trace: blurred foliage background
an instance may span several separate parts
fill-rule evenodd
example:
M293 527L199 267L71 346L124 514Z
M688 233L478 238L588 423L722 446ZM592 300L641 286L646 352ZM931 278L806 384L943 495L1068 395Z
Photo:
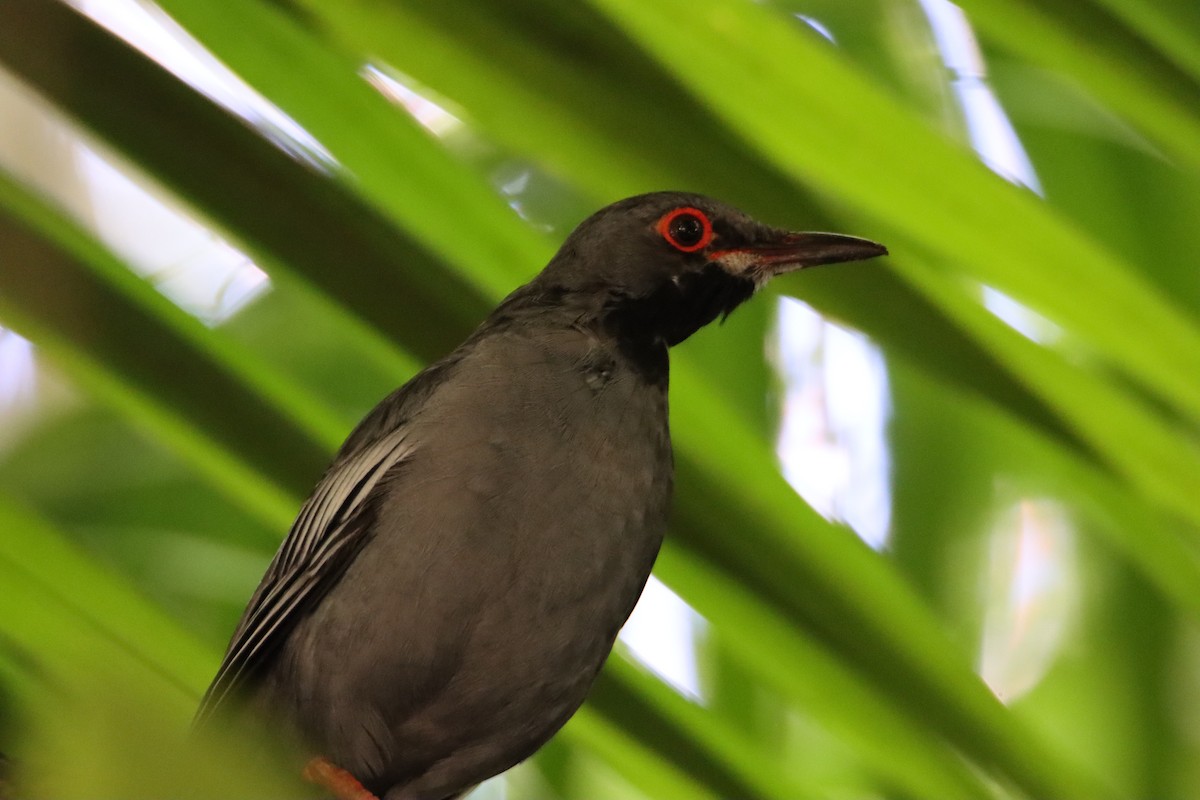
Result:
M198 750L184 744L185 727L241 609L301 501L350 427L379 398L458 342L498 299L535 273L574 224L600 205L637 192L675 188L711 193L779 226L846 231L887 242L890 259L796 274L759 300L674 351L672 413L679 473L675 520L649 595L587 705L543 753L480 791L490 798L1186 798L1200 796L1200 275L1200 5L1176 0L592 0L341 0L0 0L0 748L16 761L30 797L268 797L300 792L250 745Z

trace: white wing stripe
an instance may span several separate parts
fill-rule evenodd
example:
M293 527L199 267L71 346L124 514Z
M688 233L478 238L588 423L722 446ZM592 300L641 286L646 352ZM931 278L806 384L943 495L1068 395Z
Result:
M333 467L305 505L268 570L267 576L252 603L196 716L200 721L232 691L252 660L291 617L304 598L329 574L330 565L339 553L367 531L351 524L371 493L386 473L411 454L412 448L405 441L405 427L401 426Z

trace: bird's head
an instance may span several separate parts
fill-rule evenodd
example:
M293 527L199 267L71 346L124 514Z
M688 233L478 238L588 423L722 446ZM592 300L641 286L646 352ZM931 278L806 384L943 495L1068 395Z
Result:
M737 209L701 195L678 192L659 192L628 198L599 210L577 227L533 285L560 296L590 297L609 319L675 345L720 315L728 314L774 276L816 265L870 258L888 253L884 246L862 238L828 233L792 232L761 224Z

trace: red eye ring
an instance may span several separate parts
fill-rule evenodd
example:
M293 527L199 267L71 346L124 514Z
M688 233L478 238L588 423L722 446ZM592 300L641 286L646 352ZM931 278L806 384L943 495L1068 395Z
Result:
M658 221L656 229L669 244L682 252L689 253L697 251L705 247L713 240L713 230L711 222L705 212L693 207L680 207L667 213ZM700 230L696 231L694 225L695 220L700 223Z

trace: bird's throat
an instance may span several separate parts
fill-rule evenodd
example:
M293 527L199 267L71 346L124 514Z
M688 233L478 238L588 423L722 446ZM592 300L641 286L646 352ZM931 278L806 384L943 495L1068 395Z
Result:
M629 337L640 331L662 340L668 347L678 344L709 323L730 313L753 295L757 287L752 279L731 275L715 264L708 264L702 269L676 277L646 297L625 299L620 308L613 309L612 315L624 330L624 336Z

